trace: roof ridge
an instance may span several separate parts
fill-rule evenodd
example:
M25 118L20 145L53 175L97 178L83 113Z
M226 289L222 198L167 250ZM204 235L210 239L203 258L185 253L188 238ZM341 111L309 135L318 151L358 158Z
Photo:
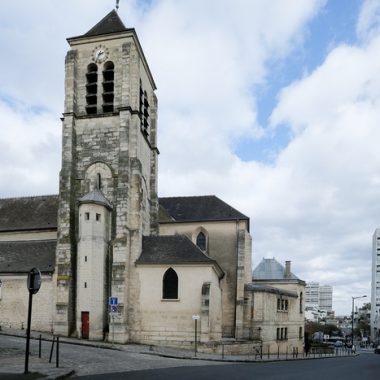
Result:
M58 194L50 194L46 195L42 195L26 196L17 197L1 198L0 196L0 201L3 200L12 200L29 199L43 198L50 197L58 197Z
M53 238L51 239L42 239L24 240L14 240L8 241L2 240L1 239L0 244L5 243L13 244L22 243L28 243L28 244L32 242L34 243L37 242L53 242L57 243L57 238Z
M190 196L192 195L184 196L173 196L163 197L159 197L159 199L177 198L192 198L209 197L215 197L219 199L216 195L212 194L208 195L198 195Z

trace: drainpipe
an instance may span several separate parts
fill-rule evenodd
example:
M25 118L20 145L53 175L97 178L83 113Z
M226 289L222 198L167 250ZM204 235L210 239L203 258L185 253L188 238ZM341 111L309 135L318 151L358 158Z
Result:
M234 334L236 340L236 320L237 312L236 314L237 306L237 301L238 281L238 258L239 238L239 219L236 219L236 271L235 276L236 274L235 291L235 298L234 317Z

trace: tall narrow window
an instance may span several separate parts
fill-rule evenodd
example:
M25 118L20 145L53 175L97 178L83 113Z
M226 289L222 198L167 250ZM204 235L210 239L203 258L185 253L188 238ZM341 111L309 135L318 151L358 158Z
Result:
M163 277L163 299L177 299L178 297L178 277L175 271L171 268L169 268L165 273Z
M302 313L303 313L303 294L304 293L300 292L299 308L300 308L299 312Z
M101 178L101 174L99 173L97 173L97 189L100 190L101 190L102 186Z
M149 104L148 99L147 92L143 90L141 79L140 81L140 98L139 107L140 117L141 129L145 135L149 135Z
M87 69L86 78L87 81L86 86L86 110L87 114L96 114L97 112L97 90L98 72L98 68L96 64L92 63L93 64L88 65Z
M104 113L113 112L114 110L114 66L113 62L109 61L104 64L103 77L103 103L102 108Z
M206 251L206 237L204 233L202 232L200 232L197 237L196 241L196 245L203 251Z

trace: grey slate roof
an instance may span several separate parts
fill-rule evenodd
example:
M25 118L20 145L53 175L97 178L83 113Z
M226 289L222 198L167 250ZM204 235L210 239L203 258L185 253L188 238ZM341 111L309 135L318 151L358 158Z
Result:
M42 272L54 272L55 260L56 240L41 240L39 241L29 241L7 242L0 241L0 273L25 273L34 267L37 267Z
M158 198L160 206L165 209L160 211L161 222L180 222L203 221L217 221L243 219L249 220L250 219L214 195L208 196L171 197Z
M86 33L85 32L84 36L94 36L118 32L122 32L126 30L126 28L122 21L115 10L113 10L108 14Z
M24 197L16 198L0 199L0 232L20 230L21 231L30 230L57 229L58 195L50 195L48 196Z
M5 231L53 229L57 229L58 201L58 195L49 195L47 196L25 197L4 199L0 199L0 233ZM170 222L184 222L217 221L243 219L248 220L250 219L215 196L191 196L189 197L166 197L159 199L160 208L159 217L161 223ZM113 207L100 191L93 191L80 198L78 202L91 202L105 205L109 208Z
M136 262L136 264L166 264L170 265L175 264L212 264L217 266L221 273L223 272L215 260L211 259L200 250L190 239L183 235L176 235L172 236L143 236L142 253Z
M289 277L285 277L285 267L278 262L274 259L267 259L263 258L263 259L259 264L253 271L253 280L300 280L292 272Z
M264 292L281 295L298 298L298 296L297 292L289 290L278 288L273 287L268 285L256 284L251 284L246 284L244 288L249 291L258 292Z
M101 191L97 190L95 190L86 194L77 201L81 204L84 203L92 203L104 206L108 208L110 210L112 210L113 206L112 205L106 198Z

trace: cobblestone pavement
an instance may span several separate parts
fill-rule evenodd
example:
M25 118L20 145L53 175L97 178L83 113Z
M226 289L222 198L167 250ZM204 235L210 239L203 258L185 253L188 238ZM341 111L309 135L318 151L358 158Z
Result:
M196 358L193 351L161 347L155 347L133 344L123 345L81 340L73 338L60 338L60 347L59 368L56 368L56 350L54 349L51 364L49 359L52 342L52 335L44 333L42 337L42 351L41 360L38 356L38 339L32 339L30 350L31 354L29 368L30 372L35 372L45 375L47 379L56 379L70 376L89 375L103 373L133 371L139 370L188 366L221 365L228 362L255 362L285 360L320 359L332 356L312 355L305 359L302 354L295 358L283 355L274 355L269 357L265 354L261 357L256 355L232 356L220 356L222 355L197 353ZM4 330L0 332L0 379L5 379L5 373L20 374L24 373L25 349L25 330ZM40 333L33 332L32 337L37 338ZM341 352L339 356L344 356L345 352ZM28 377L17 377L20 379Z
M47 376L46 379L55 379L65 377L71 375L75 376L114 372L119 372L173 367L207 365L214 364L214 365L221 364L220 362L214 362L172 358L149 354L149 347L136 345L116 346L112 349L112 347L102 348L95 343L95 347L91 344L81 345L64 342L60 342L59 359L59 368L56 368L56 351L53 352L52 363L49 363L49 359L51 347L51 341L42 341L42 351L41 360L38 356L38 340L32 339L30 345L29 371L39 373ZM25 355L25 338L0 334L0 379L4 379L7 374L22 374L24 371Z

